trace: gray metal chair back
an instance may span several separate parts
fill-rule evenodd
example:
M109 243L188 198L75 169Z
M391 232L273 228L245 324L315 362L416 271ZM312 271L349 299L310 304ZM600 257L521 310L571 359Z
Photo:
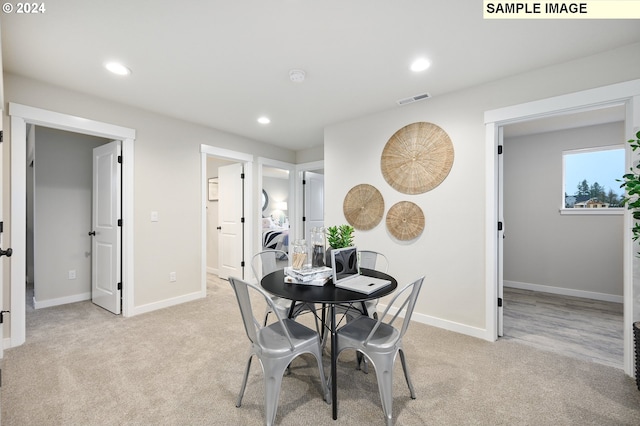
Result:
M376 320L365 316L361 316L349 322L343 327L338 330L338 354L345 349L353 349L365 355L374 367L376 373L382 406L388 425L392 425L393 381L393 368L396 356L399 352L405 377L412 399L416 398L406 362L402 339L408 328L415 305L425 277L421 277L397 292L380 317ZM398 329L392 325L401 314L404 318L402 326ZM383 322L392 308L397 310L389 322Z
M288 318L284 318L274 309L278 321L265 327L255 316L252 306L252 296L258 295L273 309L273 302L267 293L258 287L234 277L230 277L229 281L235 292L247 337L251 343L249 355L240 392L235 406L240 407L246 386L253 356L257 356L263 369L264 383L265 421L266 425L274 425L283 375L294 358L305 353L310 353L316 357L318 365L322 395L325 401L330 401L329 393L324 374L319 336L317 332Z
M373 251L365 250L359 250L358 252L360 256L359 262L359 266L365 268L375 270L386 273L388 269L388 261L385 255L381 253Z
M283 264L278 264L278 260L286 261L288 264L288 255L286 252L279 250L267 249L255 254L252 259L251 265L253 273L258 282L266 275L270 273L283 268Z
M388 269L389 263L385 255L379 252L367 250L358 250L359 260L359 267L370 269L386 273ZM348 321L361 315L364 312L356 306L348 305L337 305L337 312L340 314L345 314ZM364 302L368 316L374 319L377 319L377 305L380 299L373 299ZM366 370L366 363L365 365L365 372Z
M255 277L259 284L262 278L266 275L277 270L283 269L289 258L287 253L280 250L268 249L257 253L253 257L251 263L252 270ZM273 305L279 314L284 318L288 316L292 301L287 299L272 296ZM314 306L306 303L297 303L292 314L294 318L300 314L307 311L311 312L315 312ZM264 318L264 324L266 325L269 314L274 311L271 306L267 306Z

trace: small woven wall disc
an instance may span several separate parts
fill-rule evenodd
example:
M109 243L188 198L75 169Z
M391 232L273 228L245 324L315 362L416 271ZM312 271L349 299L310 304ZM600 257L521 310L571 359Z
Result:
M390 233L399 240L405 241L415 239L423 232L425 224L425 217L420 207L412 202L406 201L402 201L392 206L389 210L386 217L386 225Z
M382 195L373 185L361 184L352 188L345 197L343 204L343 210L345 217L350 225L359 230L370 230L379 224L382 219L384 211L384 201Z
M438 186L446 178L450 171L454 160L454 152L451 140L445 131L435 124L424 122L418 122L407 125L396 132L389 140L383 150L381 158L381 170L386 181L394 188L400 192L407 194L418 194L426 192Z

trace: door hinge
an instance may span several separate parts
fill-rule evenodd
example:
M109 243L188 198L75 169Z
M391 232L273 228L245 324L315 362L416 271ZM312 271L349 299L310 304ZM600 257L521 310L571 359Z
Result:
M306 221L306 217L304 215L302 218L303 223L304 222Z
M241 261L241 267L245 267L245 261Z
M0 233L3 233L3 223L4 225L3 221L0 221Z
M240 220L241 223L245 223L245 219L243 216Z
M5 312L6 313L10 313L10 311L2 310L4 311L0 311L0 324L3 324L3 320Z
M0 142L3 142L3 131L0 130Z
M245 179L245 174L243 173L241 173L241 179Z
M304 178L302 181L302 185L306 185L306 181Z
M119 282L117 285L117 290L121 291L122 289L122 282Z
M122 164L123 160L122 154L121 156L120 154L117 158L118 163Z
M123 223L122 219L118 219L117 225L120 227L124 226L123 225Z
M498 307L502 307L503 305L503 300L502 298L498 298Z
M498 231L502 231L503 229L503 224L500 220L497 225L498 229Z
M503 152L503 147L502 145L498 145L498 155L501 155Z

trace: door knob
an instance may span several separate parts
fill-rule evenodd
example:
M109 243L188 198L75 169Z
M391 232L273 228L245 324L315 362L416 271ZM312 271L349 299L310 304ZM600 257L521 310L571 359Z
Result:
M91 231L89 232L88 233L89 236L94 236L96 235L95 231Z
M215 229L220 230L223 228L220 226L219 226Z
M9 248L5 250L0 249L0 257L3 256L11 257L13 252L12 248Z

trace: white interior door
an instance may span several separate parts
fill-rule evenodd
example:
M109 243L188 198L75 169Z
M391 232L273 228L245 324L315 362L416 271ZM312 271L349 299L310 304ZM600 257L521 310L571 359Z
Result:
M121 153L121 141L114 141L96 148L93 152L93 201L92 222L93 228L90 233L92 237L92 302L115 314L121 313L121 227L119 221L121 221L121 164L119 160Z
M4 310L3 299L4 288L3 281L3 267L5 256L9 257L12 251L10 248L5 251L4 242L4 233L0 229L0 252L3 257L0 258L0 310ZM3 180L3 144L0 144L0 223L3 223L3 195L4 191ZM4 338L3 329L4 325L0 323L0 359L3 359ZM2 131L2 120L0 120L0 134ZM4 318L4 313L0 313L0 320ZM3 111L0 108L0 113Z
M304 234L307 241L310 241L311 231L315 227L324 227L324 175L317 173L306 171L304 175Z
M497 248L497 290L498 302L497 307L498 311L497 315L498 337L503 336L503 307L504 303L503 294L503 273L504 269L503 254L503 250L505 234L505 225L503 211L503 154L503 127L498 127L498 133L497 178L498 186L497 190L498 210L498 217Z
M218 206L219 226L218 224L219 240L218 254L219 258L219 277L225 279L232 276L244 279L243 256L244 231L243 227L244 213L243 205L244 189L243 164L237 163L218 168L218 193L219 197Z
M3 218L3 196L4 192L3 179L3 148L4 144L0 142L0 223L4 223ZM3 261L0 261L0 310L3 310L3 295L4 291L3 274ZM3 357L4 339L3 329L4 325L0 323L0 361ZM3 250L4 246L3 230L0 230L0 250ZM2 133L3 125L0 119L0 136ZM0 400L1 402L1 368L0 370ZM0 313L0 321L3 317L4 313ZM7 255L10 256L10 249L7 249ZM0 114L2 114L2 110L0 107ZM0 402L0 412L1 414L1 404ZM1 64L0 66L0 72L1 70ZM0 98L2 98L1 94Z

